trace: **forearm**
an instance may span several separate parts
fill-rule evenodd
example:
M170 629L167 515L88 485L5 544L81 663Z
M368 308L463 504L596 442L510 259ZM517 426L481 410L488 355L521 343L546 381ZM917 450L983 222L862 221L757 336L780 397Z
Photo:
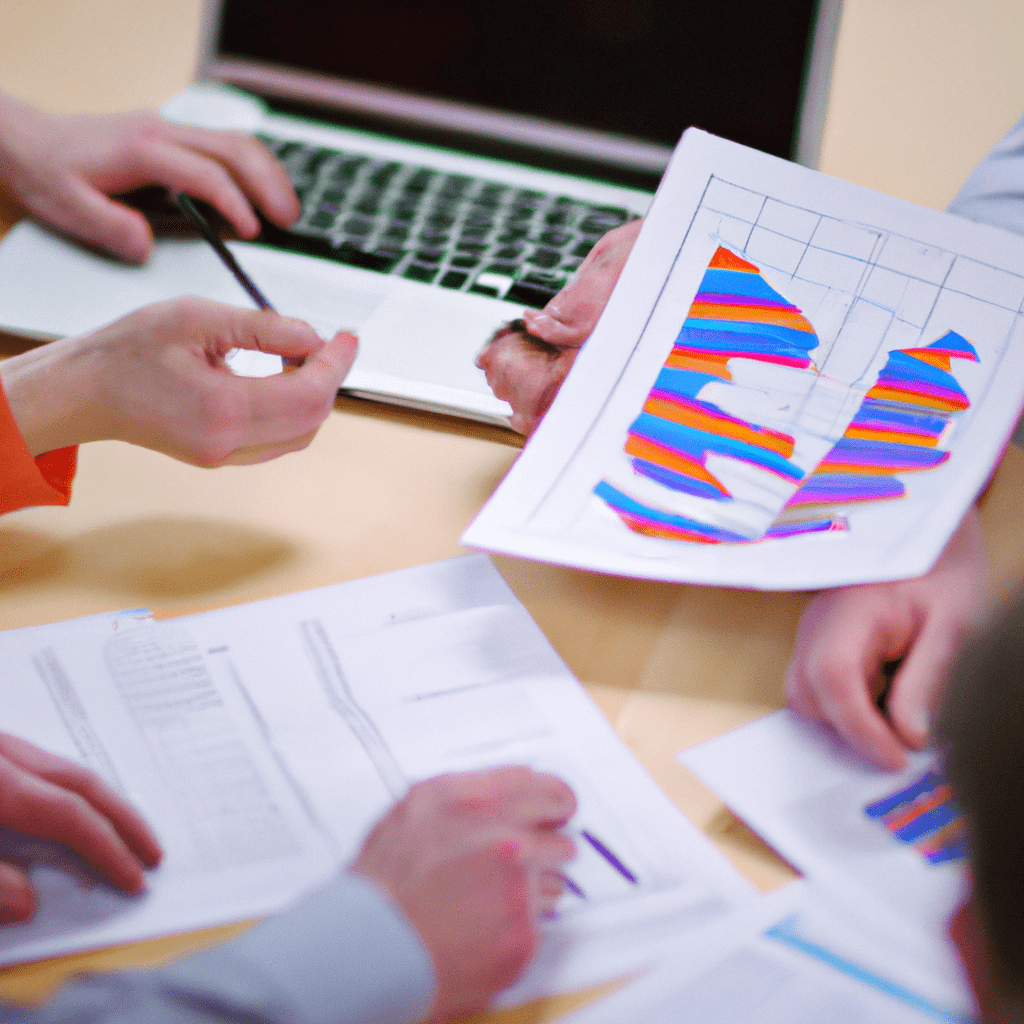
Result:
M297 908L269 920L225 944L208 949L162 970L91 976L75 983L45 1007L26 1011L0 1006L0 1019L27 1024L77 1024L85 1019L100 1024L213 1024L243 1021L267 1024L393 1024L416 1021L428 1010L433 998L433 971L428 955L403 914L369 882L347 875Z

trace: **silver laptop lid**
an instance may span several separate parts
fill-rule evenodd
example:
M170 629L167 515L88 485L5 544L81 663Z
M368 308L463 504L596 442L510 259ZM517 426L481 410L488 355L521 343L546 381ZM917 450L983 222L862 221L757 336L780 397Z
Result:
M520 0L515 4L496 4L489 0L206 0L198 76L249 88L280 109L326 117L329 110L342 122L638 185L655 186L680 133L691 124L757 148L814 165L818 154L841 0L744 0L729 4L686 3L673 0Z

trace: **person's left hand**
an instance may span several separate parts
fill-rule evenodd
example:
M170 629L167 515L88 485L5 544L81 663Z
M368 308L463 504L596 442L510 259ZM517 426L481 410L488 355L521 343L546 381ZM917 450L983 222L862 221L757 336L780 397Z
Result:
M271 221L285 228L297 218L301 208L286 172L262 141L242 133L209 130L176 124L149 112L112 115L52 116L0 93L0 191L6 192L30 214L68 235L135 263L145 259L153 247L152 233L144 215L108 197L147 185L163 185L173 192L183 191L214 206L243 238L254 238L261 228L250 202L259 207Z
M147 306L88 335L56 341L0 362L0 375L12 414L32 455L94 440L121 440L167 454L183 462L204 467L261 462L306 447L333 406L336 394L356 355L356 337L344 332L325 344L308 324L267 311L244 310L196 298L183 298ZM305 361L295 369L259 379L234 375L224 360L227 354L238 347Z
M163 854L158 841L139 813L94 774L76 764L7 733L0 733L0 828L7 828L70 848L121 889L133 894L144 888L144 869L156 866ZM28 870L22 865L0 860L0 925L29 920L35 913L36 897Z
M595 327L617 281L642 226L642 221L635 220L612 230L602 237L584 260L570 283L547 303L542 311L526 310L521 320L513 321L495 333L477 359L477 366L485 371L487 382L496 397L512 405L511 427L525 435L531 434L550 407L581 348Z

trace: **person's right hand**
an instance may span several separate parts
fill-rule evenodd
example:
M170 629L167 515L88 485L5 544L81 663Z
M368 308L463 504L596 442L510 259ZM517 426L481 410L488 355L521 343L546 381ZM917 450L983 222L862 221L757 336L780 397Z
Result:
M162 856L161 846L140 815L94 774L76 764L10 734L0 733L0 826L71 848L114 884L130 894L144 889L144 869L156 866ZM0 925L29 920L35 913L36 897L26 866L0 860Z
M801 619L796 646L786 674L786 690L790 707L805 717L823 722L869 759L892 771L905 766L907 750L921 750L929 743L932 719L947 673L967 632L976 624L985 608L987 565L976 507L972 507L930 571L918 578L832 589L818 594L808 605ZM885 664L897 664L891 681L884 676ZM884 707L877 706L884 691Z
M499 991L514 981L528 962L537 943L537 918L552 908L563 888L559 867L574 856L573 841L560 830L576 810L572 791L557 778L519 766L472 773L441 776L416 785L373 829L352 869L377 883L401 906L418 932L434 963L437 990L429 1019L444 1022L484 1008Z
M496 332L478 358L477 366L485 371L487 381L496 397L509 403L513 410L511 426L527 436L535 429L555 398L579 351L593 330L613 290L641 228L643 221L635 220L612 230L602 237L584 260L570 283L547 303L543 310L526 310L520 321L515 321Z
M121 440L155 450L191 464L205 467L265 461L306 446L332 407L338 388L356 356L356 337L344 332L325 344L308 324L266 311L244 310L192 297L153 304L82 337L63 339L0 362L0 376L14 418L33 455L92 440ZM224 362L228 352L239 347L305 361L296 369L261 379L236 376Z

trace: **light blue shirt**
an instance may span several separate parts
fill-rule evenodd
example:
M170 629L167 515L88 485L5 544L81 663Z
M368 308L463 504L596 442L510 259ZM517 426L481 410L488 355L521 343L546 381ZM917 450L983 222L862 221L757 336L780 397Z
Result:
M986 223L1024 234L1024 117L994 147L971 174L948 206L950 212L978 222Z
M193 955L167 968L87 976L75 982L43 1008L27 1010L0 1004L1 1024L212 1024L216 1022L272 1024L405 1024L423 1017L435 995L432 963L416 932L399 908L371 883L352 875L345 875L299 907L269 919L236 938Z
M974 170L948 206L948 211L974 221L993 225L1024 235L1024 116L1010 131L999 141ZM1015 430L1012 441L1024 448L1024 416Z

